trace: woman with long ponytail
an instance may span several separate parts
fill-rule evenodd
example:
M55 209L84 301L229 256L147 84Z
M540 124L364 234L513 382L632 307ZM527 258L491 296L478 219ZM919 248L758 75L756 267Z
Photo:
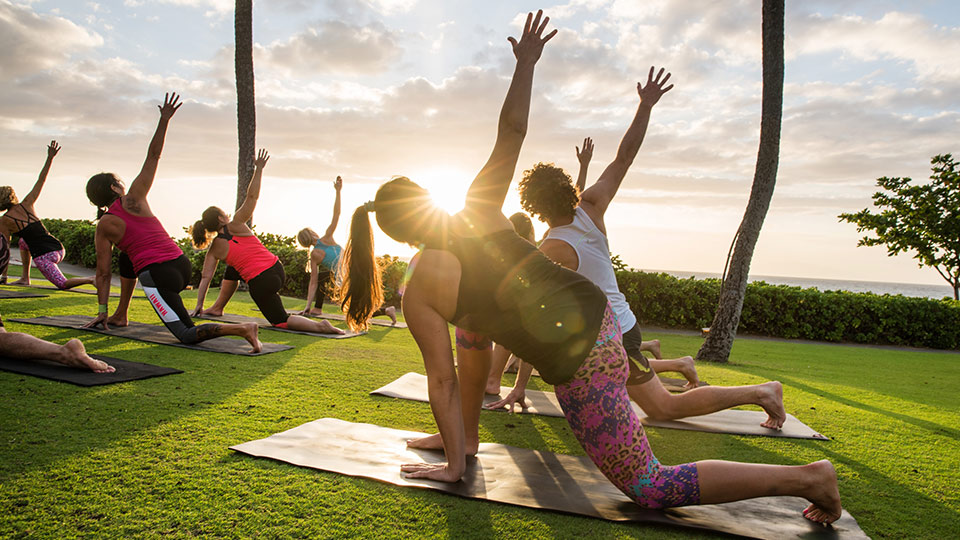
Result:
M165 230L149 206L147 197L155 178L169 121L181 105L177 93L166 95L160 110L160 119L141 170L127 191L117 176L111 173L100 173L90 178L86 187L88 198L98 209L98 222L95 234L95 244L97 259L96 283L99 303L97 316L86 327L101 325L109 331L109 325L126 326L129 302L138 278L151 305L165 325L182 343L191 344L221 336L232 335L243 337L252 347L253 353L261 350L257 324L207 324L195 326L179 295L189 282L192 272L191 263ZM108 301L110 292L112 251L114 245L120 248L121 297L116 312L108 318Z
M219 207L209 207L203 213L201 219L190 228L195 249L207 248L194 316L203 313L204 300L219 261L223 260L236 271L248 284L250 295L266 319L275 327L293 330L323 334L343 334L344 332L326 321L314 321L298 315L289 315L286 311L279 293L286 279L284 268L278 257L269 251L260 241L246 223L252 218L260 194L263 170L269 158L267 151L261 148L255 161L255 169L243 203L231 219Z
M534 68L545 44L556 32L541 36L548 21L529 13L521 40L510 39L517 64L500 114L496 143L488 161L470 185L463 210L452 217L434 206L427 191L402 177L379 187L373 205L379 227L392 239L420 247L403 295L403 314L422 355L427 376L429 400L440 434L410 442L416 448L442 448L447 462L404 464L400 469L408 477L457 483L466 471L466 456L478 452L478 419L489 368L489 343L476 343L469 360L454 364L448 324L494 340L537 368L543 380L552 385L570 427L590 458L615 486L641 506L655 508L718 503L769 495L794 495L807 498L811 503L803 515L821 524L839 519L841 511L835 471L827 460L797 467L706 461L666 467L656 459L626 389L629 370L618 321L603 291L582 275L550 262L536 247L516 234L502 211L527 129ZM380 289L373 272L369 222L358 208L351 233L345 304L351 326L361 325Z

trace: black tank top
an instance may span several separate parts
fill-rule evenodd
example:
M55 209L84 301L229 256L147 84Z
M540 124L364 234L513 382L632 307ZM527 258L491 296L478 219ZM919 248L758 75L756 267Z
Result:
M49 252L58 251L63 248L62 244L53 236L49 233L39 218L29 212L21 205L26 215L26 220L7 215L21 228L14 234L24 241L31 253L31 257L36 257Z
M461 237L451 232L444 248L456 256L462 267L458 296L457 310L453 321L457 326L489 337L538 369L544 381L554 385L570 380L595 344L607 304L605 294L588 279L549 260L534 246L509 229L481 237Z

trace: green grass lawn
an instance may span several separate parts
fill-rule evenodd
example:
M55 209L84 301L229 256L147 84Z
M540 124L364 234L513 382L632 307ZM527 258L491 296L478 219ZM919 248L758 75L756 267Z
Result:
M264 437L324 416L430 433L435 429L428 404L368 396L368 392L410 371L424 372L416 347L407 330L373 326L367 336L340 341L263 330L260 339L294 345L295 349L255 358L180 349L69 330L8 323L7 330L27 332L57 342L80 336L90 352L183 369L183 374L89 389L0 371L0 537L153 537L161 535L239 537L444 537L686 538L701 534L675 528L622 524L479 501L322 472L236 454L227 446ZM837 467L844 505L871 537L956 538L960 525L960 354L743 339L736 342L731 365L699 365L702 377L713 384L749 384L776 378L784 383L786 410L833 440L827 442L709 434L653 428L647 431L659 459L668 464L711 458L793 465L829 457ZM481 415L481 440L568 454L584 454L563 419L488 413ZM96 314L96 299L91 296L52 291L49 298L0 300L3 319L54 314ZM661 339L666 355L694 354L700 338L650 334ZM135 300L131 308L131 319L160 324L147 302ZM256 315L248 295L239 293L229 311ZM183 294L188 308L196 301L191 290ZM288 299L288 307L302 307L302 300ZM532 386L546 389L537 378Z

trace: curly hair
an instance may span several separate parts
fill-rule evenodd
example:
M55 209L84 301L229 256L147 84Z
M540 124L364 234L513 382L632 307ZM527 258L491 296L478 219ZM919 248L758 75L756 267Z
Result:
M536 164L532 169L525 170L519 185L521 205L527 212L545 222L558 219L571 218L575 215L575 210L580 200L580 195L570 176L562 169L551 163L541 163Z
M0 186L0 211L5 211L9 209L17 203L17 198L14 189L10 186Z

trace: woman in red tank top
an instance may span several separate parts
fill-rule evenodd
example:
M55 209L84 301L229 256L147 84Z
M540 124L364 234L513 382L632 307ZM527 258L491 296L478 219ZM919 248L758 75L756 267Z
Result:
M221 260L236 269L242 279L248 283L250 294L264 316L274 326L287 329L322 334L344 334L327 320L316 321L297 315L291 315L286 312L279 294L285 280L283 266L275 255L265 248L246 223L251 219L259 196L263 170L269 158L267 150L261 149L255 162L255 170L247 191L246 198L231 220L220 208L213 206L206 209L201 218L190 228L195 248L202 249L209 246L205 258L194 316L202 316L204 299L218 264Z
M98 222L95 235L95 246L97 258L96 283L98 291L99 307L97 316L85 326L126 326L128 306L138 279L150 303L167 328L183 343L191 344L221 336L234 335L242 337L251 344L253 353L261 351L257 324L207 324L195 326L178 294L189 284L191 271L190 262L165 230L150 208L147 197L155 177L169 121L180 106L178 94L168 94L160 110L160 119L140 173L134 180L128 193L118 177L111 173L101 173L89 178L86 189L89 200L98 207ZM115 245L120 248L121 297L115 313L108 318L107 314L110 289L112 252Z

